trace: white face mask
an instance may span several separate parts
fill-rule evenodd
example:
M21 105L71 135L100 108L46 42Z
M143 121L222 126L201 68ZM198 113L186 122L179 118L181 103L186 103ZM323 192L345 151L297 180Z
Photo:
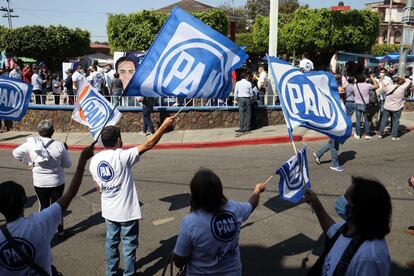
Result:
M380 73L380 77L382 78L385 77L385 73Z

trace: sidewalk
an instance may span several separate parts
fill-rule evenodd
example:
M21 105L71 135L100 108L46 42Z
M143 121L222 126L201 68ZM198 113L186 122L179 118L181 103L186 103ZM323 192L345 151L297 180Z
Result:
M222 128L194 130L177 130L165 134L155 149L180 149L228 147L246 145L275 144L290 142L286 127L285 125L277 125L264 127L245 133L236 133L234 128ZM37 134L36 132L16 131L10 131L12 132L0 133L0 149L13 149L26 141L30 137ZM94 141L89 133L76 133L70 132L67 141L70 150L80 150ZM294 137L295 141L315 141L328 139L326 135L300 127L294 130ZM122 133L122 137L125 147L128 147L145 142L148 137L138 135L138 133ZM400 126L405 126L408 131L414 130L414 112L404 112L400 121ZM66 137L66 133L55 133L53 138L58 141L64 141Z

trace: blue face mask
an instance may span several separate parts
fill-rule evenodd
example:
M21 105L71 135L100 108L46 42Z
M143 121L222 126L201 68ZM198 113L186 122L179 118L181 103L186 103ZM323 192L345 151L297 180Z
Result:
M335 209L338 215L346 221L347 221L347 213L346 208L347 210L347 205L349 204L347 200L344 195L342 196L341 196L336 200L336 204Z

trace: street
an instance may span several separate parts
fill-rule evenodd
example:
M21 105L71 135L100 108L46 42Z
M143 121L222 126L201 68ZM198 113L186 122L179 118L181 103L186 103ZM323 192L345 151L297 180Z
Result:
M145 275L160 275L169 254L173 249L182 218L189 212L189 183L196 170L201 167L209 168L216 172L222 180L225 195L231 199L247 201L256 183L263 182L281 165L293 155L292 145L288 144L276 145L247 146L222 149L184 150L159 150L146 153L134 169L134 174L142 209L143 217L140 221L140 244L137 254L139 270ZM345 172L335 172L329 169L329 151L322 159L323 163L318 167L311 154L325 142L308 142L309 172L313 188L330 214L339 221L334 209L336 197L344 194L346 189L350 184L352 175L373 177L380 180L387 188L392 198L393 204L392 231L387 237L392 263L392 275L412 275L413 271L406 268L405 263L414 259L414 236L410 236L402 232L410 225L414 225L414 191L407 186L407 179L414 174L413 160L414 133L408 133L403 136L399 142L392 142L389 137L378 141L376 137L371 141L357 140L350 138L340 149L340 161L344 166ZM277 188L278 176L262 195L259 205L244 225L240 237L240 245L244 275L304 275L313 264L322 250L322 232L315 215L307 204L294 206L277 198ZM86 170L85 178L77 197L73 201L65 215L65 227L69 232L69 237L64 240L57 239L53 241L52 249L56 267L65 275L104 275L105 261L105 224L100 214L100 198L94 187L90 172ZM9 150L2 150L0 154L0 181L13 180L21 184L25 187L29 201L25 212L26 216L38 210L38 205L32 184L32 172L14 160ZM66 186L70 183L80 153L72 153L74 163L66 175ZM298 148L304 147L302 143L297 143Z

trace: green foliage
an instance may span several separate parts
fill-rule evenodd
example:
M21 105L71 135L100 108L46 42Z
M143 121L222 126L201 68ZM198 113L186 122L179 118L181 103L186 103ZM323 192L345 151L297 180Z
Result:
M345 11L332 11L325 9L299 9L294 13L292 18L285 24L280 27L279 32L279 37L287 51L291 51L296 50L299 54L306 51L311 53L313 57L318 57L326 61L331 55L337 51L362 52L370 51L371 47L375 42L379 29L379 18L377 13L366 10L359 11L357 10Z
M270 0L248 0L246 4L246 8L251 19L255 19L258 16L269 16L270 4ZM279 3L279 13L282 14L289 14L294 13L297 9L301 7L301 6L298 0L280 0ZM307 5L303 6L307 8Z
M400 50L400 45L396 45L380 44L375 44L377 45L373 45L371 53L375 56L383 56L392 52L396 52Z
M51 26L47 27L35 25L16 28L11 30L4 28L0 28L0 49L13 53L17 56L21 56L33 58L37 60L45 61L51 69L57 69L61 67L61 62L69 58L72 58L83 55L89 52L90 46L89 32L82 30L78 28L74 29L70 29L62 26Z
M107 27L109 42L112 51L130 51L147 50L154 40L169 15L165 13L156 11L143 11L126 15L124 14L111 14L108 16ZM205 12L196 13L193 15L214 29L226 35L228 31L228 23L226 15L223 11L216 9L212 9Z

